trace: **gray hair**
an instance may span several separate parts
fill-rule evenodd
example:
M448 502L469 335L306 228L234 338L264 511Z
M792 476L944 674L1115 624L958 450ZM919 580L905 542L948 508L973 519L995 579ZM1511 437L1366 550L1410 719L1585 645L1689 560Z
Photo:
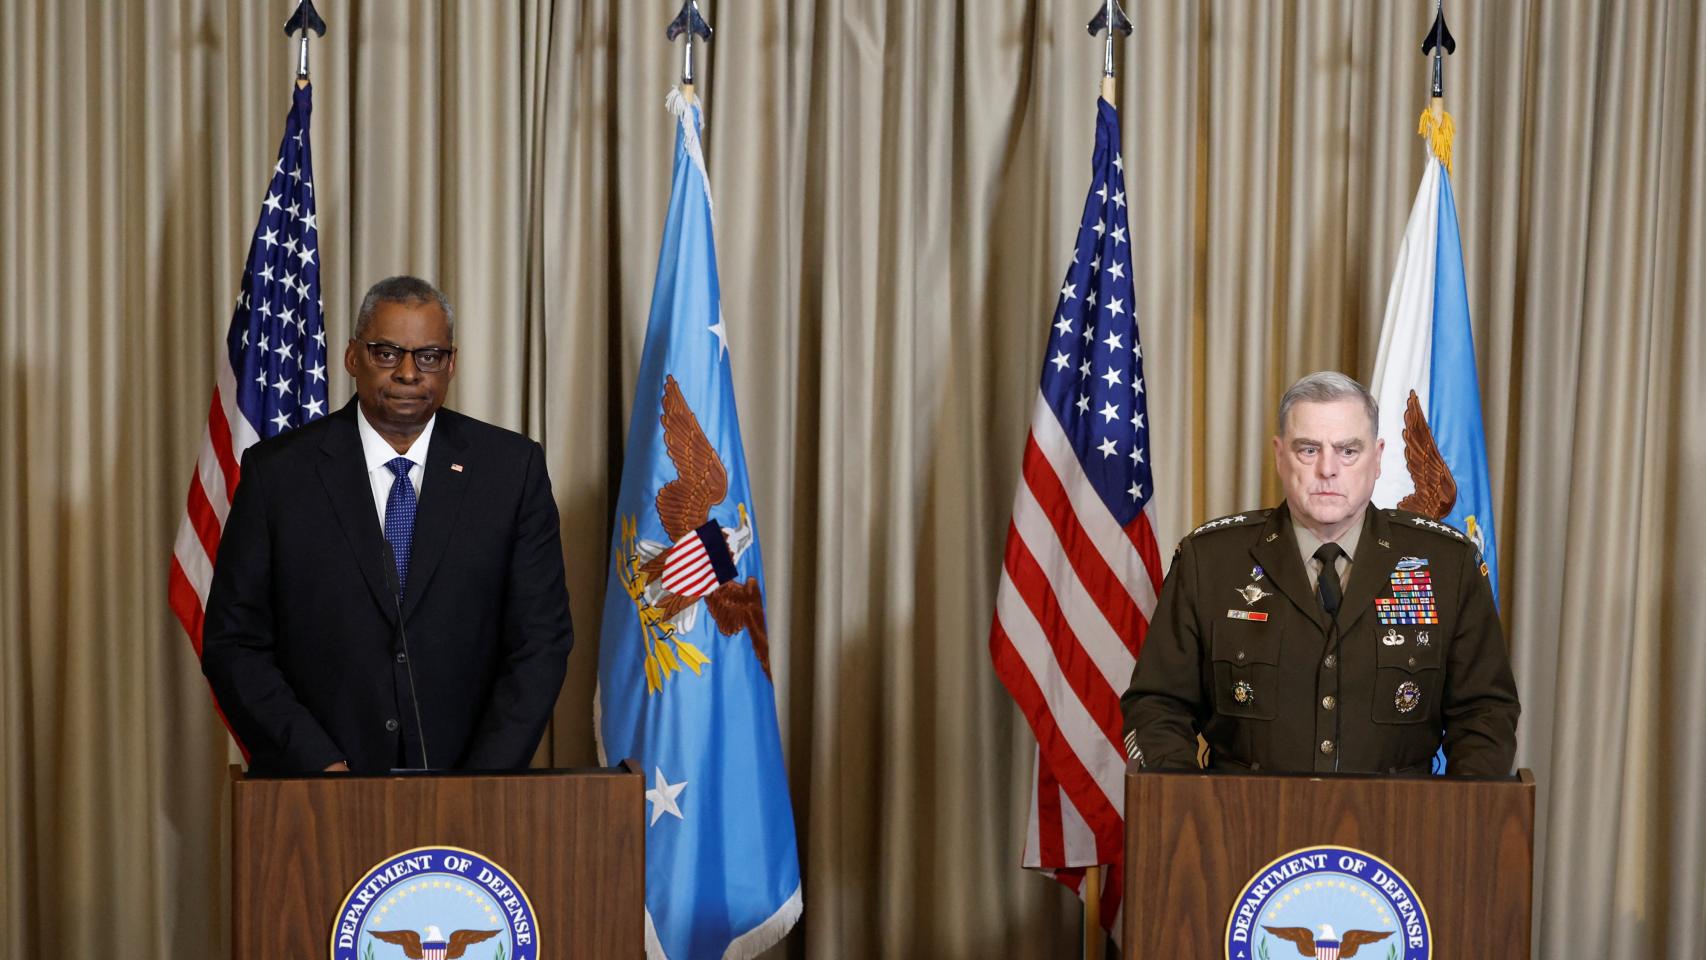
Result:
M452 344L454 340L455 317L453 309L445 294L428 281L412 276L400 275L386 278L375 283L368 290L359 309L352 335L355 339L362 339L365 335L372 318L380 304L389 302L416 305L429 302L436 303L442 311L446 319Z
M1372 434L1379 435L1379 413L1377 400L1361 383L1342 373L1335 371L1320 371L1301 378L1287 389L1280 402L1276 423L1278 436L1285 436L1290 412L1299 403L1324 403L1357 398L1362 402L1368 415Z

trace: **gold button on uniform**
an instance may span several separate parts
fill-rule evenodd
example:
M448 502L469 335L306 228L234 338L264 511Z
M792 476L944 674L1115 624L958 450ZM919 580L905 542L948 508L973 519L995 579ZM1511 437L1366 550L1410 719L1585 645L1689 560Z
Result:
M1320 745L1320 750L1322 754L1332 754L1335 748L1333 741L1329 740L1323 740Z
M1330 711L1336 708L1336 698L1330 694L1322 698L1321 704L1324 709Z
M1336 655L1330 654L1324 658L1323 665L1325 669L1333 669L1336 665Z

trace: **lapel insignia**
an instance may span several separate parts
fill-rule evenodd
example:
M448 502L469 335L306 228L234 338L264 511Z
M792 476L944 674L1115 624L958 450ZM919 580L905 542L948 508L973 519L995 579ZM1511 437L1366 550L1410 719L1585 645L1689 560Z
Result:
M1276 533L1271 533L1265 538L1264 542L1272 542L1278 539L1279 535L1276 531Z
M464 472L464 468L462 464L458 463L452 463L450 466L451 471L454 472L460 473Z
M1389 628L1386 634L1381 637L1382 644L1388 646L1397 646L1402 645L1405 641L1405 637L1399 633L1394 629Z
M1394 705L1400 713L1411 713L1421 702L1421 691L1418 685L1412 681L1405 681L1397 687L1394 698Z
M1272 595L1264 590L1262 590L1256 583L1252 583L1235 591L1243 598L1247 605L1252 606L1262 599Z
M1391 549L1391 545L1389 541L1382 539L1378 539L1377 542L1381 548L1386 549Z
M1266 622L1269 618L1269 614L1265 612L1242 610L1234 608L1227 611L1227 617L1231 619L1251 621L1254 622Z

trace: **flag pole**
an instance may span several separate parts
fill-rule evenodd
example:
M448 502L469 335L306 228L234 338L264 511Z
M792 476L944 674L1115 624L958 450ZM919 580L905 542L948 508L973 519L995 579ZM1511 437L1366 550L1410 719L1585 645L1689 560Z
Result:
M1447 173L1451 173L1454 121L1444 106L1443 64L1444 56L1456 52L1456 43L1447 26L1443 13L1443 0L1435 0L1436 16L1421 46L1422 53L1431 55L1431 81L1430 100L1419 121L1418 134L1428 139L1430 150L1445 168Z
M1087 25L1088 33L1093 37L1104 32L1104 54L1100 90L1100 97L1111 106L1116 106L1117 71L1115 65L1115 35L1117 31L1129 37L1133 28L1118 0L1102 0L1096 13ZM1084 917L1084 960L1103 960L1107 938L1101 923L1101 902L1103 891L1103 865L1089 865L1085 870L1083 889Z
M683 48L680 93L690 105L694 98L695 82L695 36L708 43L712 40L713 30L699 12L697 0L684 0L682 8L667 28L666 35L671 43L684 34L687 38Z
M310 30L322 38L325 34L327 26L316 10L312 0L299 0L295 11L283 28L286 35L299 34L298 57L296 84L299 89L307 86L310 82L309 63L309 36Z

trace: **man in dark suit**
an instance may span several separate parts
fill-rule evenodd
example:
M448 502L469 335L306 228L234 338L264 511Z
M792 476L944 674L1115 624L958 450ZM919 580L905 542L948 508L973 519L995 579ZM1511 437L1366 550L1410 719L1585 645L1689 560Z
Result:
M1199 734L1208 743L1210 768L1265 771L1427 773L1434 753L1443 746L1449 775L1508 775L1514 758L1520 704L1485 565L1463 534L1427 516L1369 505L1380 464L1376 401L1360 384L1342 374L1326 371L1300 380L1282 398L1274 455L1287 501L1275 509L1253 510L1205 523L1182 541L1172 563L1128 690L1122 698L1128 755L1149 767L1195 769Z
M258 774L340 770L381 772L400 767L502 769L526 767L537 746L563 681L572 638L558 521L541 447L524 437L441 408L455 369L452 310L441 292L416 277L394 277L375 284L364 299L344 360L358 397L330 416L249 448L222 538L206 613L202 665L220 706Z

